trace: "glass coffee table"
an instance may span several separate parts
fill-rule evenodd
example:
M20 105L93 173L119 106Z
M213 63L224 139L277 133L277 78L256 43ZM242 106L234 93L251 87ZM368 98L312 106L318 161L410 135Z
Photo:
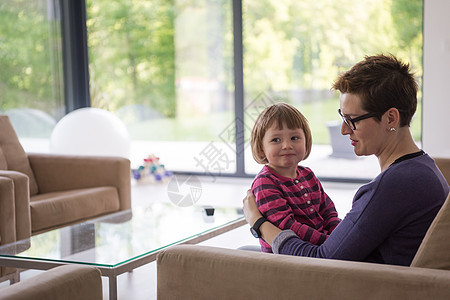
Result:
M8 267L45 270L65 264L84 264L96 267L101 271L102 276L109 276L109 283L110 299L117 299L117 276L153 261L161 250L176 244L195 244L246 224L241 209L235 208L217 207L213 208L200 206L179 207L172 204L155 202L147 206L136 207L131 211L124 211L36 235L28 239L5 245L0 246L0 265Z

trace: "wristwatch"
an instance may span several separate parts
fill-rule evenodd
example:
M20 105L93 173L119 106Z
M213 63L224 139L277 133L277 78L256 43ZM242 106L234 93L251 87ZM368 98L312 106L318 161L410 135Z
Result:
M262 237L260 229L259 229L262 224L267 221L269 221L264 217L260 217L254 224L250 229L250 231L255 238L260 238Z

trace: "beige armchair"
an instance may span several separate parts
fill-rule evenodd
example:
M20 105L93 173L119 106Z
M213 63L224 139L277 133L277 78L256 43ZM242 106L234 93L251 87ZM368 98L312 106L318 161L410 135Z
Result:
M450 194L426 234L410 267L303 257L299 257L193 245L183 245L170 248L160 253L157 258L157 299L321 299L450 299ZM450 173L450 159L440 159L438 165L445 175Z
M131 208L131 194L130 161L124 158L114 157L102 157L70 156L46 154L26 154L21 145L8 117L0 114L0 245L28 238L32 235L55 228L78 222L98 216L122 210L127 210ZM0 277L11 272L2 267Z
M450 241L448 237L450 233L450 196L430 228L410 267L397 266L369 263L281 255L194 245L183 245L170 248L159 254L157 258L157 299L319 299L450 299Z

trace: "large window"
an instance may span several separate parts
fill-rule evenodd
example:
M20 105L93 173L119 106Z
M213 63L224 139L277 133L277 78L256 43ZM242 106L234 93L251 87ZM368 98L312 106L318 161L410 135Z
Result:
M169 170L214 175L252 176L262 167L253 161L248 143L250 130L258 113L267 105L276 101L287 101L299 108L309 120L313 134L313 151L305 164L311 167L320 178L370 179L379 172L376 158L356 158L347 139L339 134L338 95L329 91L335 77L368 54L391 53L411 63L420 86L422 81L422 0L317 0L313 1L285 0L134 0L88 0L77 2L66 0L9 0L0 2L0 111L9 115L27 151L44 151L54 125L68 110L85 105L105 109L115 114L125 123L132 139L131 158L132 166L137 166L149 155L157 155ZM80 71L75 64L62 70L61 15L64 21L75 12L68 4L74 4L83 18L86 12L87 49L80 43L82 50L71 53L70 42L64 50L65 63L89 61L89 99L79 99L71 93L78 89L68 86L64 100L63 75L75 81L86 77L86 69ZM85 36L78 22L64 22L64 41L78 41L71 36ZM421 102L412 124L412 131L417 142L421 142Z
M30 1L20 0L0 1L0 112L9 116L17 133L26 145L31 143L30 147L36 150L48 151L46 139L48 139L58 119L65 114L63 92L61 30L58 1L42 0Z

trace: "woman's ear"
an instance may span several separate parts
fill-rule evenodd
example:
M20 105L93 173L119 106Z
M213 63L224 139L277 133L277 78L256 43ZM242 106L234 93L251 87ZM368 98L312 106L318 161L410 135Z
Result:
M393 128L397 128L400 122L400 116L399 112L397 108L396 108L393 107L388 110L387 110L385 114L387 123L388 129Z

